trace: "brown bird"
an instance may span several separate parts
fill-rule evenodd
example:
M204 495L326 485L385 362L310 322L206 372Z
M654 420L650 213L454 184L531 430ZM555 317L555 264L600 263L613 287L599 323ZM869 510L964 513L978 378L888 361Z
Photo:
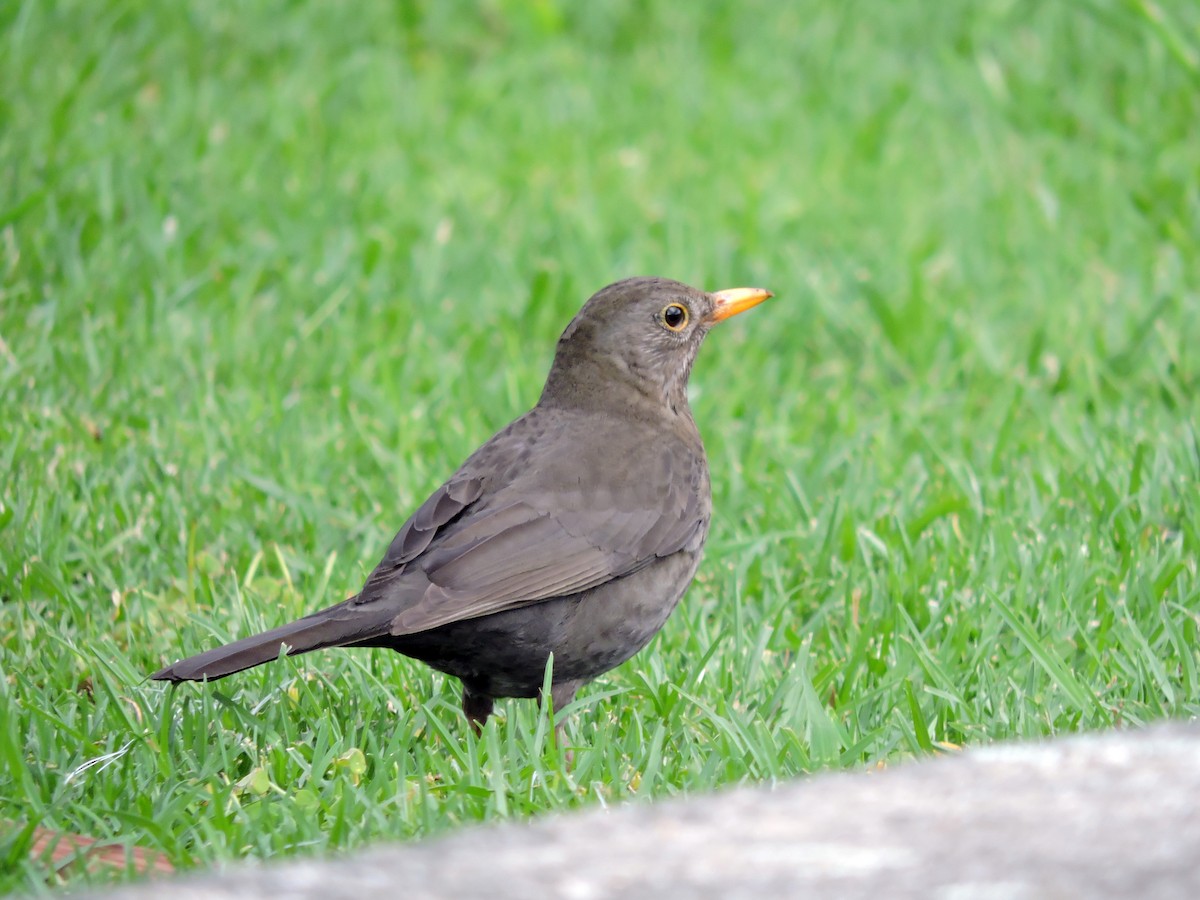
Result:
M704 449L687 400L687 381L700 344L712 326L773 296L767 290L745 288L709 293L662 278L634 278L612 284L592 296L563 333L539 403L484 444L404 524L357 596L294 622L182 660L153 674L154 680L214 680L275 659L285 647L289 656L327 647L388 647L462 680L464 712L478 729L489 718L495 697L540 697L548 657L553 654L551 701L556 711L571 701L580 686L631 658L658 632L694 577L711 519L710 482Z

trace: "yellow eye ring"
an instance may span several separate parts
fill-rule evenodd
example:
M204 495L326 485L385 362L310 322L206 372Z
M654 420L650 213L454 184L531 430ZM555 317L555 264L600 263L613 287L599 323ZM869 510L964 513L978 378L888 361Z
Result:
M678 303L671 303L664 307L660 314L661 321L666 328L674 332L680 332L687 327L689 320L689 313L686 307Z

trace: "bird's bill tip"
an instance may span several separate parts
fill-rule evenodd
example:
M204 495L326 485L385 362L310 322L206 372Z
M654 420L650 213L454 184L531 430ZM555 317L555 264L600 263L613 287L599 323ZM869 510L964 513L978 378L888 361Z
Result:
M716 304L710 317L710 322L714 324L745 311L772 297L773 293L767 290L759 288L736 288L714 292L712 296L716 299Z

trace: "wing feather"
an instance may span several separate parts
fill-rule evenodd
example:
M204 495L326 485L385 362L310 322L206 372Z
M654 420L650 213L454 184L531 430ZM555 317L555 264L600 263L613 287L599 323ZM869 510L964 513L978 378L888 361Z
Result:
M367 588L371 587L371 579L393 573L418 557L427 550L439 532L479 499L483 490L483 481L478 478L455 478L444 484L425 501L397 533L380 563L368 581Z
M701 450L685 441L664 441L662 433L647 432L645 442L622 460L622 477L586 487L577 474L591 465L612 464L587 446L567 458L557 445L543 442L549 433L536 408L479 450L450 481L434 492L401 529L354 603L394 609L388 628L392 635L409 634L585 591L624 576L682 550L698 552L708 528L708 475Z
M419 601L398 613L390 629L396 635L431 629L447 623L482 616L593 588L687 547L692 536L702 531L707 522L700 510L684 505L668 510L594 510L551 513L523 503L488 516L480 516L444 544L434 548L419 562L431 584Z

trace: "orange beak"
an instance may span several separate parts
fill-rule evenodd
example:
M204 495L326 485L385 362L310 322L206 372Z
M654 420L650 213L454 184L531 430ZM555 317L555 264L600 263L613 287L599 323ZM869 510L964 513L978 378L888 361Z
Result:
M745 311L773 296L772 292L759 288L737 288L714 292L710 295L716 299L716 305L708 320L708 324L714 324Z

